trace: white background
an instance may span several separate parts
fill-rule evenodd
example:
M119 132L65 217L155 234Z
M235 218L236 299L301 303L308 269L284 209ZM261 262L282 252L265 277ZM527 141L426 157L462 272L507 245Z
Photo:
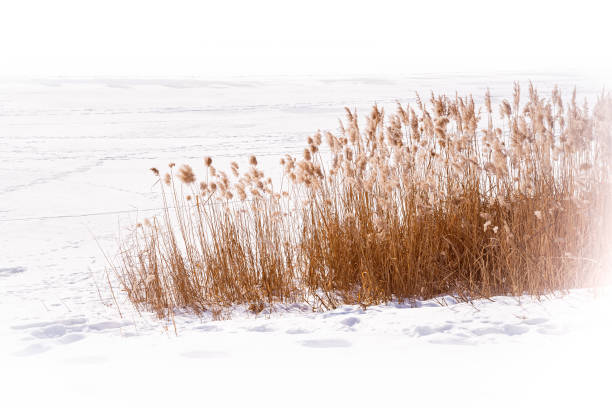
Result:
M266 74L403 74L421 72L527 71L604 72L612 67L609 43L609 9L604 1L454 1L268 1L112 0L98 1L68 0L45 1L27 0L4 0L0 6L0 76L94 75L215 76Z

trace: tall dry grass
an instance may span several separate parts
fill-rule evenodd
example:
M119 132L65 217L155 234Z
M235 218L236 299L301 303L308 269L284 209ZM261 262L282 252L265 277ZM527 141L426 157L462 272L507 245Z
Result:
M186 308L198 313L246 303L255 313L276 302L309 302L315 309L336 307L340 303L357 303L365 306L392 300L409 301L449 294L464 300L497 295L542 294L570 288L596 285L601 279L610 246L606 237L611 225L610 167L612 152L612 95L602 93L593 108L577 105L575 90L569 102L564 102L557 88L545 99L530 85L525 103L521 101L521 88L515 83L514 94L494 111L488 92L479 110L472 97L432 96L427 103L418 97L415 106L399 106L389 115L375 105L363 122L348 108L338 134L318 132L309 138L302 157L285 156L281 161L287 183L277 188L263 173L252 156L245 172L235 162L230 166L231 176L215 168L211 158L204 158L206 174L198 180L191 167L170 165L167 174L151 169L158 179L165 210L162 215L145 221L122 246L121 261L115 271L130 300L139 307L155 311L161 317ZM327 153L320 153L325 138Z

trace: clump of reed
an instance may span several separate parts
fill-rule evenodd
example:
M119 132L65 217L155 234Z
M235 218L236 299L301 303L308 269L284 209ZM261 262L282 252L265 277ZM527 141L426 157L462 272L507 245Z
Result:
M488 91L479 110L472 97L433 95L427 103L417 96L415 106L398 106L390 115L375 105L363 123L355 111L346 110L346 117L337 134L317 132L309 138L302 157L281 158L286 183L276 188L251 156L248 168L241 172L237 162L230 165L231 176L214 168L212 158L204 158L205 175L198 179L191 167L170 165L167 174L151 169L159 181L164 210L162 215L145 221L122 246L121 261L115 270L126 294L134 304L165 317L181 308L199 313L244 303L255 313L278 302L309 302L315 310L333 308L342 303L369 305L395 300L403 302L449 294L463 300L500 295L542 295L553 291L596 285L601 281L610 247L606 234L610 230L610 159L612 155L612 95L602 93L593 108L576 103L576 91L566 103L556 87L549 98L543 98L531 84L525 102L521 102L521 88L515 83L513 95L494 111Z

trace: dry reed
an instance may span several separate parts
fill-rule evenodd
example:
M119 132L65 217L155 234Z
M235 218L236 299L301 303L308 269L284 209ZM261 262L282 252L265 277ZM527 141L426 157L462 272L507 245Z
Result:
M502 100L497 118L487 91L482 110L478 110L472 97L432 96L428 104L417 96L416 106L399 106L389 115L375 105L363 123L354 111L347 110L338 134L316 132L308 141L301 160L288 155L280 161L289 184L286 189L277 189L258 167L256 156L249 157L249 168L241 173L237 163L231 163L232 178L213 167L211 157L204 158L206 173L199 183L191 167L170 165L167 174L151 169L159 181L164 208L163 215L145 221L122 246L120 265L114 270L132 303L166 317L179 308L199 313L245 303L256 313L277 302L308 302L316 309L333 308L342 303L368 305L395 300L402 302L448 294L463 300L497 295L544 294L557 290L596 285L601 279L609 247L606 233L610 230L610 160L612 153L612 96L603 93L592 108L577 105L575 90L569 102L564 102L556 86L549 99L544 98L530 85L527 100L523 104L518 83L510 100ZM323 138L328 144L327 154L320 153Z

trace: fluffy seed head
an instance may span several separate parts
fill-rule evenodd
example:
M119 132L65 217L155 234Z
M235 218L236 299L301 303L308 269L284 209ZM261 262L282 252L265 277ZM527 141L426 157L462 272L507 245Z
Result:
M312 158L311 153L309 149L305 149L304 152L304 159L308 161L310 161Z
M185 164L180 167L177 176L183 183L189 184L195 182L196 180L195 174L190 166Z

